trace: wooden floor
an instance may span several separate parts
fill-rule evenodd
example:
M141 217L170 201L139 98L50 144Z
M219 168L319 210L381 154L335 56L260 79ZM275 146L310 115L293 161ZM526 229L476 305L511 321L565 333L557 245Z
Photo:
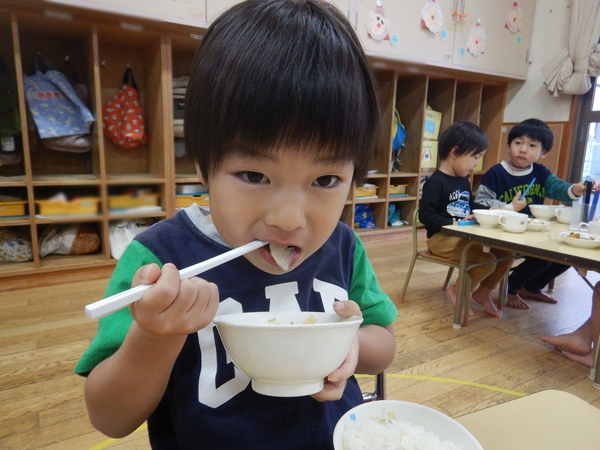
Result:
M531 311L520 311L506 308L503 319L492 318L474 304L475 316L468 327L458 330L452 328L453 311L441 287L446 271L445 267L418 261L404 303L399 306L399 316L395 324L398 347L395 360L387 373L387 398L422 403L455 417L546 389L565 390L600 408L600 393L588 378L589 370L548 347L539 340L540 335L562 333L574 329L588 317L591 305L591 289L571 270L556 280L554 295L561 300L558 305L533 302ZM84 305L102 297L106 279L87 281L80 276L66 284L20 290L0 292L0 449L148 449L147 434L144 427L121 441L110 440L93 429L88 421L82 393L84 380L72 373L73 367L95 333L96 323L87 319L83 312ZM398 297L412 253L410 239L367 244L367 250L384 289L393 300ZM364 390L372 389L372 378L360 378ZM592 272L588 277L595 282L600 277Z

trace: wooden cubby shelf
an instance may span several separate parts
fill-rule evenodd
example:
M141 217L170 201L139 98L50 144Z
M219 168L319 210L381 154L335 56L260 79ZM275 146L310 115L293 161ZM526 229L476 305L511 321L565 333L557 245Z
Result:
M52 9L65 14L46 14L47 3L28 1L10 1L0 7L0 56L16 74L22 130L23 160L18 166L0 166L0 194L22 197L26 202L26 216L0 218L0 227L25 233L31 240L33 260L28 262L0 262L0 278L4 277L114 265L116 261L110 254L109 229L113 222L123 219L165 219L176 213L176 185L198 183L193 161L187 153L176 158L173 116L172 79L187 75L197 46L206 29L187 25L138 19L139 28L121 26L123 17L109 12L98 13L70 6L53 4ZM364 238L390 233L407 232L411 226L388 225L390 204L400 209L401 220L410 221L418 204L421 177L431 174L434 169L421 167L421 154L426 107L442 113L440 133L456 120L470 120L482 126L488 135L490 143L481 171L475 174L475 179L499 160L507 79L460 70L421 66L417 69L404 61L371 56L370 60L380 90L382 131L371 160L370 172L364 182L377 185L377 198L355 198L353 188L340 216L343 222L354 225L356 205L370 204L376 229L355 229ZM92 128L92 151L78 154L49 150L42 145L28 117L22 76L32 74L34 57L38 51L73 82L84 82L88 92L88 105L96 120ZM102 135L101 109L121 87L123 74L127 66L131 66L137 84L148 137L146 144L134 149L120 148ZM91 255L50 255L42 258L38 241L43 227L50 224L66 225L92 223L98 230L102 246ZM36 202L60 192L70 196L91 195L100 199L97 215L83 217L36 217ZM148 188L157 194L160 211L117 213L108 209L109 196L118 190ZM392 153L391 148L395 109L406 130L406 139L399 157L401 164L398 172L392 172ZM406 197L390 196L390 185L406 184Z

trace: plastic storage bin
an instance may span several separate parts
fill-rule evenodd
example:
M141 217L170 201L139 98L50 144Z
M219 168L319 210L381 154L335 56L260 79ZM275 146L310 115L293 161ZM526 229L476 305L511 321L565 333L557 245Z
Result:
M366 197L375 196L377 193L378 186L371 184L364 184L363 186L357 187L355 189L355 196L358 197Z
M5 202L0 202L0 217L8 217L21 216L25 215L25 206L28 201L9 201Z
M37 204L40 215L63 215L94 214L98 212L99 198L93 197L84 197L71 200L73 201L50 200L36 200L35 203Z
M118 209L127 209L143 207L151 207L158 206L158 202L159 194L153 193L146 194L118 195L109 195L109 209L113 210Z
M390 185L389 190L389 194L392 195L402 194L406 194L407 184L401 184L397 185Z
M176 195L176 208L180 208L187 207L195 203L201 206L209 206L209 194L203 194L201 195Z

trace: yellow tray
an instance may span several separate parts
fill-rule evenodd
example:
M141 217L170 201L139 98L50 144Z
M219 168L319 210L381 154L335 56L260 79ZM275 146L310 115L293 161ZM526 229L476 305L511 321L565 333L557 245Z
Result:
M389 190L389 194L402 194L406 193L406 190L408 185L406 184L400 184L398 185L390 185Z
M176 207L178 208L187 207L195 203L201 206L209 206L209 194L203 194L195 196L191 195L176 195Z
M365 186L357 187L355 189L355 196L372 196L376 195L378 187L379 186L371 185L363 185Z
M109 209L127 209L132 208L154 206L158 206L158 202L159 194L153 193L151 194L125 195L113 195L109 196Z
M41 200L36 200L35 202L38 206L40 215L57 215L80 214L93 214L98 212L99 198L93 197L81 197L83 198L78 198L71 201Z
M0 217L20 216L25 215L25 205L28 201L10 201L8 202L0 202Z

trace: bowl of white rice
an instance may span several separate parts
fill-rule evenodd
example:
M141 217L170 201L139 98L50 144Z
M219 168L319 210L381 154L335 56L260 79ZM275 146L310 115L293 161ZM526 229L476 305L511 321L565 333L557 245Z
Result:
M333 441L335 450L365 450L370 449L403 450L483 450L483 448L471 433L458 422L442 413L431 408L411 402L390 400L382 400L362 404L350 410L340 418L334 430Z

